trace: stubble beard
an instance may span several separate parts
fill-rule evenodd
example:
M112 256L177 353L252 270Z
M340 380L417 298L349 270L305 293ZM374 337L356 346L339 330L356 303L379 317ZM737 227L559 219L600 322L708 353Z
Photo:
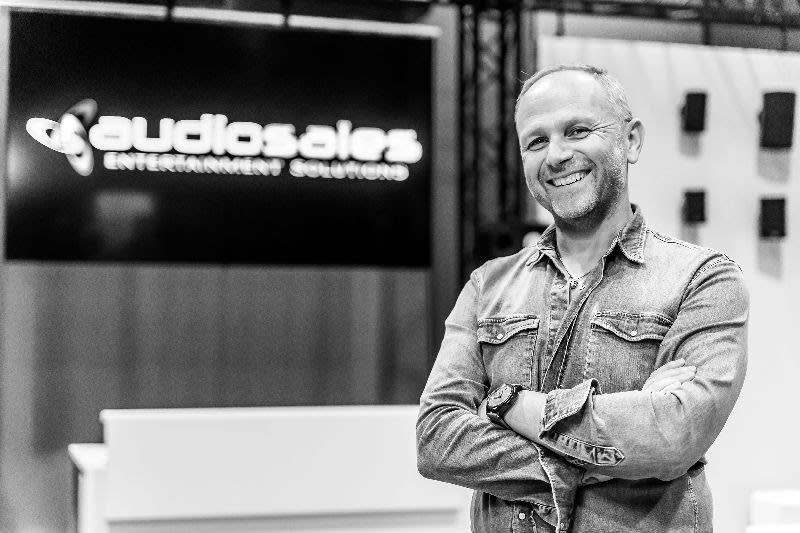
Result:
M590 189L580 196L559 196L554 199L544 194L544 188L532 190L533 195L537 202L550 212L556 221L564 225L573 227L577 229L595 227L615 209L625 194L627 161L625 156L624 149L621 145L617 145L612 153L599 165L604 169L602 175L597 176L598 166L593 166L590 176L584 178L593 180Z

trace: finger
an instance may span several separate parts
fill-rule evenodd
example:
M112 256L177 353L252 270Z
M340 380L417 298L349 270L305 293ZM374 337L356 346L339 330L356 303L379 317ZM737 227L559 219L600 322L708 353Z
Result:
M696 370L696 367L692 366L681 366L683 367L672 368L658 371L653 373L650 377L657 379L661 379L665 377L674 376L680 376L689 373L693 374Z
M671 370L659 376L659 379L670 378L668 379L682 380L691 379L696 373L696 367L692 366L683 367Z
M671 361L654 370L651 374L651 376L657 376L669 371L674 370L678 368L683 368L685 364L685 360L681 359L677 359L679 360Z
M658 392L662 391L676 383L680 386L680 382L672 380L658 380L642 390L653 392Z
M666 383L673 381L686 381L693 378L695 374L693 367L684 367L680 368L674 369L660 373L659 375L652 374L645 383L645 387L650 388L658 383L661 386Z
M643 389L643 392L658 393L665 393L675 389L680 388L680 384L674 382L667 385L669 386L659 388L655 388Z
M666 374L647 381L642 389L643 390L661 390L673 383L678 383L678 384L689 381L695 377L695 372L694 367L684 367L686 368L677 369Z
M687 381L694 378L696 374L696 367L692 366L685 366L687 367L682 367L675 372L670 374L672 376L678 381Z
M677 372L678 371L671 372L667 375L661 376L655 379L649 380L643 385L642 390L656 391L662 390L674 383L680 384L692 380L695 376L695 367L686 367Z
M676 382L672 382L666 386L657 390L653 390L649 392L652 392L665 393L676 390L680 389L682 385L680 383Z
M653 391L658 391L662 390L669 385L676 382L675 380L671 379L664 379L662 380L656 380L648 385L644 390Z

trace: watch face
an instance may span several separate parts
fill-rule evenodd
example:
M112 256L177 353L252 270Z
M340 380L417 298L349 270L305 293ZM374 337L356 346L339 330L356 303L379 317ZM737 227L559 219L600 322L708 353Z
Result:
M487 404L490 408L502 405L502 404L508 400L512 392L512 388L508 384L504 384L493 392L490 396Z

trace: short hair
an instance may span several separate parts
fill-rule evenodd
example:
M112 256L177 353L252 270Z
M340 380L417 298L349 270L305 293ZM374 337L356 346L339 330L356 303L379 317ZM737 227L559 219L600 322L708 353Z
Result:
M544 77L550 74L562 71L578 71L587 73L593 76L596 81L604 88L610 104L622 121L630 121L633 117L624 89L619 81L605 70L594 66L582 64L563 64L546 68L538 71L524 81L516 102L515 111L515 116L519 107L519 103L523 95L529 90L531 86Z

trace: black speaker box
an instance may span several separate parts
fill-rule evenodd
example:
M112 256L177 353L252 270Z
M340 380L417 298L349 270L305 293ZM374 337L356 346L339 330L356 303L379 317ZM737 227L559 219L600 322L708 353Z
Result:
M683 214L683 221L690 224L706 222L705 201L705 191L685 191L684 195Z
M785 216L785 198L761 198L761 204L759 222L761 238L780 237L786 237Z
M683 131L690 132L704 132L705 126L706 104L707 96L705 92L690 92L686 94L685 101L682 111L682 125Z
M794 118L795 92L771 92L763 94L763 106L761 116L761 133L760 146L767 148L787 148L792 147Z

